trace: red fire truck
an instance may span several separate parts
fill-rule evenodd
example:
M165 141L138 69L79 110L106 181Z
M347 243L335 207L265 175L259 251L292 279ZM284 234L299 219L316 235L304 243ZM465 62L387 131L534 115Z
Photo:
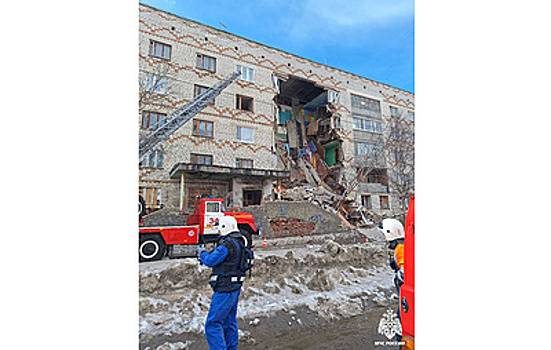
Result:
M414 233L415 229L414 220L414 196L412 196L409 203L405 224L404 257L404 283L401 287L400 292L400 313L402 328L402 339L405 343L402 350L414 350L414 285Z
M170 257L175 257L175 248L181 246L188 246L214 242L219 238L218 221L220 217L227 216L235 217L240 231L247 237L248 242L252 245L252 241L253 235L260 235L260 231L255 222L252 214L245 212L224 211L224 200L219 198L202 198L196 200L195 205L194 213L187 217L187 225L183 226L147 227L142 226L139 230L139 261L149 261L158 260L167 255Z

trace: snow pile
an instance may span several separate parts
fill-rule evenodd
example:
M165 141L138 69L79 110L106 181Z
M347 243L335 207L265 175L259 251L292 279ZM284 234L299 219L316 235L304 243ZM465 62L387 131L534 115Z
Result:
M242 291L238 317L252 326L262 325L262 318L267 318L281 311L288 311L300 307L306 307L321 318L329 320L351 317L361 314L367 308L375 304L383 304L391 299L393 290L392 273L385 265L386 256L382 245L367 243L345 246L328 239L317 249L311 249L296 254L290 250L273 254L262 255L255 262L252 277L247 279ZM210 269L199 265L195 259L173 261L163 261L140 265L140 340L146 341L160 335L167 336L187 334L202 334L212 292L208 284ZM299 317L295 316L288 321L294 324L303 325ZM250 335L243 333L244 341L254 342Z

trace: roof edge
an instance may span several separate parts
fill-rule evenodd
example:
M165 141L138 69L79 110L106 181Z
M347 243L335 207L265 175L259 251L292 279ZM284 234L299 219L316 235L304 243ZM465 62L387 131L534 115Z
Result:
M192 22L199 25L204 26L222 33L230 35L253 43L259 45L267 47L284 53L305 60L324 66L334 69L347 74L350 74L359 78L363 79L380 84L384 85L390 88L399 90L414 96L415 93L383 82L368 78L358 74L351 72L345 70L340 68L318 62L308 58L304 57L298 55L279 48L268 45L239 35L234 33L223 30L201 22L178 15L145 3L139 2L139 5L173 16L186 21Z

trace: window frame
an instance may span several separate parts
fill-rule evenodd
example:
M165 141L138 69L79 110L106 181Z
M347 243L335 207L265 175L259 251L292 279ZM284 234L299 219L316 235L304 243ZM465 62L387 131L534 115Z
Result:
M211 56L200 53L196 53L196 68L214 73L216 73L217 67L217 61L216 57ZM209 69L210 65L207 65L207 67L205 67L205 58L214 60L213 61L213 69Z
M236 158L236 168L245 169L253 169L254 167L254 160L250 158ZM243 166L243 162L250 162L250 167L248 166Z
M147 111L142 111L142 119L140 124L140 128L143 130L156 130L160 125L160 121L166 121L167 117L167 114L165 113L158 112L146 110ZM155 122L156 127L154 129L152 126L151 120L152 114L155 115L156 119L156 124ZM144 120L147 120L147 127L144 127ZM161 117L163 118L158 118Z
M161 42L156 40L150 39L149 52L149 56L169 61L171 60L172 49L172 45ZM155 45L160 45L162 48L162 55L160 56L156 55L155 52ZM164 56L166 47L167 49L168 47L168 57Z
M241 73L239 77L239 79L245 81L254 83L255 81L255 69L250 67L239 64L236 64L236 71L238 71ZM250 72L250 79L245 79L245 76L247 75L248 76L249 75ZM248 74L243 74L245 70Z
M207 165L211 166L214 164L213 160L213 155L196 153L190 153L190 162L191 164L200 165ZM205 162L198 163L200 162L196 162L192 161L195 159L210 159L210 163L208 164L203 163Z
M353 114L353 129L355 130L364 131L377 134L383 134L383 121L377 119L365 117L366 116L357 115ZM356 122L359 121L360 126L359 128Z
M363 207L367 209L373 209L372 200L372 195L370 194L361 194L360 200ZM367 205L364 205L364 197L368 198L367 199Z
M155 150L148 152L144 159L140 164L140 168L157 169L163 169L164 161L164 153L163 151L159 149L155 149Z
M390 197L387 195L379 195L379 205L380 209L385 210L389 210L391 209L390 202ZM386 207L383 207L383 198L387 199L386 200Z
M254 143L255 141L255 129L250 127L238 126L236 128L236 139L241 142L248 143ZM244 129L248 129L251 130L251 138L250 140L246 140L242 138L243 136L242 130Z
M214 136L214 122L202 119L193 119L192 126L192 135L198 137L213 138ZM205 135L201 135L201 124L203 124L204 122L204 129L206 134ZM211 127L210 129L211 131L210 135L207 133L209 124ZM198 131L198 133L195 132Z
M196 98L203 92L199 92L199 90L203 89L207 90L211 88L210 87L198 84L194 84L194 98ZM209 105L214 105L215 103L215 99L212 99L209 103Z
M238 94L236 94L236 100L235 109L249 112L254 113L254 98L249 96ZM250 105L251 109L243 109L243 98L251 99L250 100Z

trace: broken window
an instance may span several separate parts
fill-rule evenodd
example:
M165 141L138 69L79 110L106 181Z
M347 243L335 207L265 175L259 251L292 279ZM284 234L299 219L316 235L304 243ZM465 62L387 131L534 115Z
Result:
M239 168L249 168L249 169L253 168L253 160L251 159L236 158L236 167Z
M252 68L246 67L241 65L237 65L236 68L237 71L241 73L239 79L251 82L254 82L254 69Z
M380 114L381 110L380 105L380 101L370 98L362 96L351 94L351 100L352 108L361 111L374 112Z
M146 208L151 209L158 209L162 207L161 194L161 189L157 188L144 187L140 187L140 192L145 201L146 205Z
M166 44L152 40L150 40L149 53L149 55L155 57L170 60L171 58L171 45Z
M380 209L390 209L389 197L386 195L381 195L379 196L380 202Z
M160 150L154 150L150 152L149 153L149 154L145 156L140 165L141 168L162 168L163 166L164 155L162 151Z
M210 137L211 139L213 136L213 122L198 119L194 119L193 122L193 135L196 136Z
M209 87L195 84L194 87L194 98L196 98L205 92L209 89ZM213 99L212 98L209 102L209 104L214 105L215 100Z
M254 142L254 131L252 128L244 127L237 127L237 140L244 142L248 142L250 143Z
M237 94L236 95L236 109L238 109L253 112L253 98Z
M383 126L381 121L372 119L363 118L360 116L353 116L354 128L354 129L371 132L374 133L382 133L383 131Z
M372 209L371 195L361 195L361 203L364 208L368 209Z
M167 114L149 111L146 111L142 112L142 117L141 128L144 129L150 129L154 130L156 129L163 124L166 119Z
M216 72L216 58L209 56L201 54L197 54L197 56L196 67L200 69L207 70L211 72Z
M197 154L192 153L190 156L190 160L192 164L207 165L212 165L213 163L213 156L211 155Z
M388 179L387 170L385 169L373 169L368 173L367 178L367 182L370 183L377 183L385 185L388 185Z

